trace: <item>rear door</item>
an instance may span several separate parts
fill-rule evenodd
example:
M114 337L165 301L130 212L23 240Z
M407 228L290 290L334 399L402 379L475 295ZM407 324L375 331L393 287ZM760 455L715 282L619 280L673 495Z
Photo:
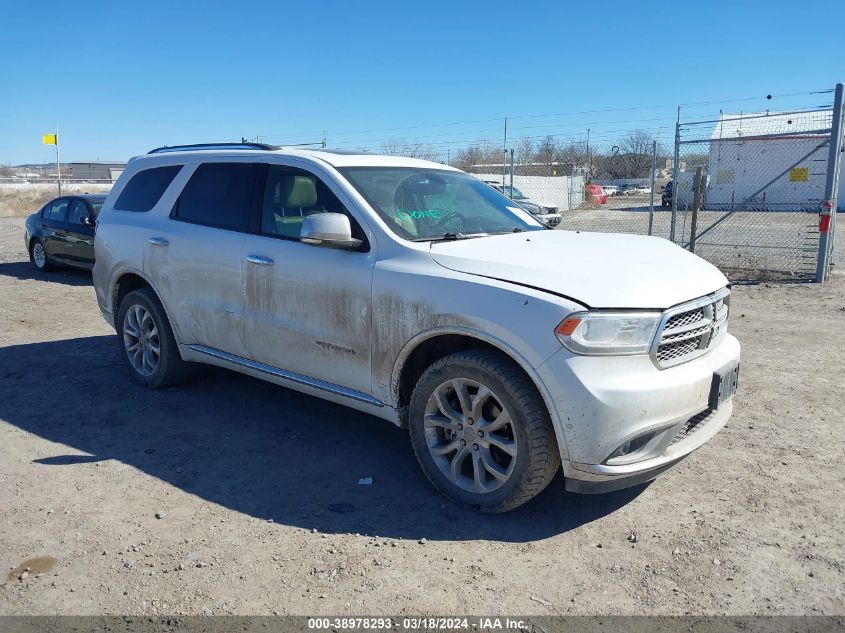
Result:
M243 336L243 297L242 276L244 239L254 201L257 176L263 166L241 162L207 162L197 166L176 200L169 218L154 228L146 243L145 271L152 279L172 317L177 322L182 343L203 346L244 357L246 352Z
M42 214L42 242L48 257L56 261L62 261L66 259L65 249L66 225L70 198L65 197L55 199Z
M84 267L92 267L94 262L94 227L87 225L85 221L92 221L93 217L86 201L80 198L74 198L70 204L65 237L65 255L70 263Z

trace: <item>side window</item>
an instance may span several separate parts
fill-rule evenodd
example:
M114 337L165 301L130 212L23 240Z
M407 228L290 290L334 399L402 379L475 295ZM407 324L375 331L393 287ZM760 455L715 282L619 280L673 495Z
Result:
M171 217L187 222L232 230L247 230L253 193L259 165L247 163L206 163L200 165L188 181L174 206Z
M119 210L138 212L146 212L153 208L182 167L182 165L174 165L147 169L136 173L125 186L116 201L114 207Z
M62 198L54 201L49 213L49 220L56 222L66 222L68 213L69 199L65 198Z
M52 201L46 204L42 208L40 212L40 216L44 219L49 219L52 205Z
M68 223L72 224L81 225L83 224L83 218L88 217L88 209L86 204L81 200L78 199L73 201L70 211Z
M353 237L366 242L365 233L337 197L322 180L304 170L271 164L268 168L261 214L261 223L260 230L263 234L298 240L304 218L311 214L328 212L343 213L349 217L352 228Z

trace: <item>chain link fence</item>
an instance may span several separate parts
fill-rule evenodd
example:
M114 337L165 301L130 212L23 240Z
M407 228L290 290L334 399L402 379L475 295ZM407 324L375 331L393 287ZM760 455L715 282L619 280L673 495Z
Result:
M668 238L714 263L734 277L808 280L815 278L819 249L819 226L828 172L836 166L828 164L833 107L777 113L722 114L718 119L683 123L678 126L676 145L677 166L673 169L672 208Z
M829 253L831 262L841 258L833 239L835 212L826 220L828 210L845 210L845 195L837 195L842 142L841 129L831 152L834 119L843 115L831 104L779 112L719 113L718 117L694 121L678 121L674 145L659 141L658 135L640 129L621 133L611 142L559 141L552 136L536 141L522 138L499 147L489 142L448 154L416 150L395 152L452 164L499 188L524 205L534 205L561 213L558 229L640 234L666 238L714 263L735 280L819 280L827 274L828 264L821 261L820 253Z

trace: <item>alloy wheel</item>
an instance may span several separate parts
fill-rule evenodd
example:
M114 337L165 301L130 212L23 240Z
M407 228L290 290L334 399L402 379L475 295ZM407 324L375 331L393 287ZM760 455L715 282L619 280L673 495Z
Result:
M440 384L429 397L424 415L424 430L429 452L440 471L454 484L467 491L475 493L488 493L497 490L509 480L515 468L518 449L514 421L498 396L487 386L469 379L455 378Z
M157 369L160 361L161 349L158 329L150 312L142 305L136 304L129 307L124 317L123 330L124 347L129 360L134 370L143 376L151 376Z
M35 264L39 269L43 269L46 264L46 254L43 246L40 242L36 242L33 247L33 260Z

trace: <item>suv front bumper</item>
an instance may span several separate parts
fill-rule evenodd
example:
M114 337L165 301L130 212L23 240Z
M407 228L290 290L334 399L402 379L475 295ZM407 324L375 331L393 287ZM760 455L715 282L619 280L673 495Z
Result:
M735 337L727 334L719 344L700 357L668 369L658 369L648 356L625 356L613 357L577 356L563 348L537 369L553 399L561 429L557 436L564 438L566 446L561 448L567 488L577 492L605 492L639 484L655 477L709 440L726 424L732 413L732 399L713 410L708 407L714 373L740 359L740 346ZM622 445L643 441L644 445L624 456L611 457Z

